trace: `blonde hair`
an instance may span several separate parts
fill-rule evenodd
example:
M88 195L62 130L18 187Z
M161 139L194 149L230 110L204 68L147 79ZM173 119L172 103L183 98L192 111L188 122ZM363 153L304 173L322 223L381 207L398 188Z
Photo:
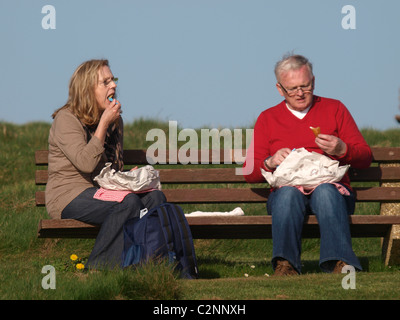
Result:
M102 60L90 60L83 63L76 69L71 78L69 84L69 94L68 99L65 105L57 110L52 114L52 118L54 119L58 112L63 109L68 108L72 111L72 113L80 119L82 123L88 126L97 125L103 112L99 107L99 106L95 96L95 87L99 80L99 70L105 66L109 66L109 61L104 59Z

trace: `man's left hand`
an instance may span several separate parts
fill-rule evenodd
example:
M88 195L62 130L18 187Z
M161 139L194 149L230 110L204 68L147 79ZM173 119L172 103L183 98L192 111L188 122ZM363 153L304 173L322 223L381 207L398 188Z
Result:
M337 156L342 156L346 153L347 149L347 145L339 138L333 135L319 134L315 141L319 148L326 153L330 155Z

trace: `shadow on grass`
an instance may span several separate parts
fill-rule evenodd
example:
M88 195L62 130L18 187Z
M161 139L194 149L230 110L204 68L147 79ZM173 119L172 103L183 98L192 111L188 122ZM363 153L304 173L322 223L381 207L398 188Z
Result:
M323 272L321 269L319 265L319 261L317 260L305 260L303 261L302 262L302 273L305 274L315 273L319 273ZM369 258L367 257L361 257L359 258L362 269L366 272L369 271Z
M252 263L227 260L219 258L202 258L198 260L200 279L214 279L232 277L242 277L244 273L251 272L255 274L262 275L266 273L273 274L273 270L270 261L260 261ZM319 265L319 260L302 260L302 274L306 274L323 273ZM376 257L360 257L359 259L364 272L369 272L369 259L376 259Z

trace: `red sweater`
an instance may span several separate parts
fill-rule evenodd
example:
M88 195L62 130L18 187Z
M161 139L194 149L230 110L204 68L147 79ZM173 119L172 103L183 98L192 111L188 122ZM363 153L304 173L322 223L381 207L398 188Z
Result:
M266 182L261 173L261 168L267 171L270 171L265 167L264 160L273 155L281 148L299 148L303 147L307 150L323 154L325 153L316 145L314 133L309 127L320 127L322 134L327 134L336 136L346 143L347 147L346 154L341 157L330 156L326 154L331 158L339 161L340 165L349 164L353 167L358 168L367 168L371 164L372 158L372 154L370 148L365 141L350 113L347 109L340 101L332 99L314 96L313 103L311 108L303 119L299 119L289 111L284 100L277 105L262 112L255 123L252 143L248 150L246 160L243 166L246 181L250 183ZM340 182L350 187L350 181L347 173Z

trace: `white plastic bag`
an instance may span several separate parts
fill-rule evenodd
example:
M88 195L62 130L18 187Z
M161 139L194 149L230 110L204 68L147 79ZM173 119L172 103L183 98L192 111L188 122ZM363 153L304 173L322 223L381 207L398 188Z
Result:
M261 169L264 177L272 187L291 186L302 186L309 189L313 188L322 183L332 183L340 181L347 171L350 165L339 166L339 162L328 157L315 152L309 152L304 148L300 148L292 151L278 167L273 173Z
M159 176L159 172L149 165L130 171L125 172L117 171L111 168L111 163L107 162L99 175L97 175L94 179L99 185L105 189L114 190L128 190L136 192L143 192L148 190L157 189L161 190L161 185Z

